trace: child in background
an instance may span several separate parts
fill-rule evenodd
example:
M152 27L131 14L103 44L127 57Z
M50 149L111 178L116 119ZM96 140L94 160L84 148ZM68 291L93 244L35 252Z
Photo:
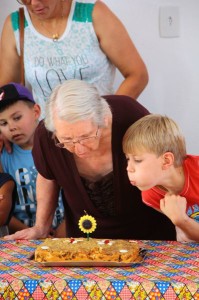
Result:
M2 135L12 143L12 153L10 154L4 149L1 156L1 161L2 171L6 172L13 176L17 184L18 200L15 204L14 212L9 224L9 228L10 234L20 230L34 225L36 217L36 183L37 171L35 167L32 155L32 152L34 133L37 126L40 115L40 106L34 102L32 95L26 87L16 83L10 83L0 88L0 128ZM62 204L60 203L55 215L53 227L56 228L62 220L64 212Z
M17 196L16 185L12 177L8 174L4 173L0 173L0 238L8 234L9 233L8 228L8 224L10 220L13 210L16 199L17 201Z
M128 176L131 184L138 187L142 192L142 199L145 204L165 214L173 223L176 227L177 237L177 241L199 241L199 156L187 155L185 141L180 129L174 121L166 116L151 114L140 119L130 126L126 132L123 139L123 150L126 155L128 163L127 170Z

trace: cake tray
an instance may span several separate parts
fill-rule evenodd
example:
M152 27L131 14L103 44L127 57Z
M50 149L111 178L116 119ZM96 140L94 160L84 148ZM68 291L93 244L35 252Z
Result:
M141 264L144 260L146 256L147 250L145 249L140 249L139 254L139 255L135 261L126 263L122 262L101 261L69 261L49 262L36 262L34 259L34 253L30 256L29 257L29 258L34 264L38 266L49 267L132 267L138 265L136 264Z

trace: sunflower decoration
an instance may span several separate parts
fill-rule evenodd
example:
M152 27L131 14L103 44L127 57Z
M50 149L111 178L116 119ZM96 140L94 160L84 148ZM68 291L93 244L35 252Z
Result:
M87 234L87 240L89 240L89 234L95 231L95 230L97 226L97 224L95 218L87 214L86 210L85 212L85 215L80 218L78 224L81 231Z

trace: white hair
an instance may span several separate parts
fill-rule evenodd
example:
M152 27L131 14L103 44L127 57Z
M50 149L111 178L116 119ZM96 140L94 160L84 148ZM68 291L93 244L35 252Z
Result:
M106 100L100 96L95 86L84 81L75 79L71 79L73 80L68 80L61 84L56 87L53 91L46 105L46 110L45 125L48 130L53 132L55 131L53 119L55 113L58 118L59 118L68 122L73 123L82 120L86 120L90 119L99 126L102 127L104 126L104 120L105 116L111 115L111 110Z

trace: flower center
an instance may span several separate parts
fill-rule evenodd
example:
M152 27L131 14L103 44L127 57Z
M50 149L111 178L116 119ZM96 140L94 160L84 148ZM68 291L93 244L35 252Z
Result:
M91 229L92 227L92 222L89 220L85 220L85 222L84 220L82 224L85 229Z

